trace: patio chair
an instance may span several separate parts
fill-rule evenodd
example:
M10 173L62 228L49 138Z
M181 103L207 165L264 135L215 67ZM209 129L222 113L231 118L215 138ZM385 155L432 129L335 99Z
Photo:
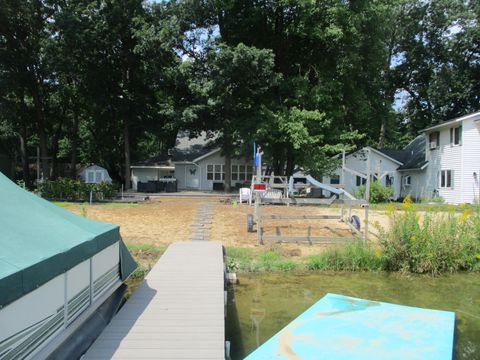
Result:
M250 199L250 189L248 188L240 188L239 193L239 202L242 203L243 201L248 202Z

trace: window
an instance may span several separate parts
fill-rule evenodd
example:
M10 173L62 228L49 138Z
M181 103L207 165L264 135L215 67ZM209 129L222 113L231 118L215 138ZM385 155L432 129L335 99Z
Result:
M232 181L247 181L251 179L252 177L253 171L253 167L249 165L248 166L242 165L233 165L231 166L232 172Z
M462 126L458 126L460 127L450 128L450 144L453 145L461 145L462 141Z
M366 185L365 184L367 179L359 176L357 174L356 179L356 186Z
M411 177L412 176L408 175L404 177L404 185L409 186L411 185Z
M340 176L338 175L334 175L330 176L330 184L340 184Z
M213 180L213 165L207 165L207 180Z
M429 149L432 150L436 149L438 148L440 144L439 141L440 139L439 132L433 132L429 134Z
M96 171L95 174L95 182L97 183L101 183L103 180L103 175L102 177L103 173L100 171Z
M394 182L394 177L390 175L386 175L385 181L385 185L388 187L389 187L393 186Z
M85 182L90 183L94 183L95 179L95 171L87 171L87 181Z
M238 165L232 165L231 168L232 169L231 172L231 180L233 181L237 181L238 179Z
M224 179L224 165L213 165L209 164L208 166L207 164L207 180L223 181Z
M440 175L440 188L453 188L453 170L441 170Z

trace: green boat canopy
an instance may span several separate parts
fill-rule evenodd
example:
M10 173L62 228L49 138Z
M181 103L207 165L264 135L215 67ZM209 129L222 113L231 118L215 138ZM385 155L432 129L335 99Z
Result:
M19 187L0 172L0 308L28 293L45 283L91 257L100 251L120 240L120 273L123 281L137 266L120 238L119 226L91 220L74 214L55 205Z

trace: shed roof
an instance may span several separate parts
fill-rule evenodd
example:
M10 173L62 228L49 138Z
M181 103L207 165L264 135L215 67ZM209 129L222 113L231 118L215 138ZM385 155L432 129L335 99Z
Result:
M51 203L19 187L0 173L0 227L1 231L0 246L0 308L17 299L97 253L112 244L120 240L119 226L91 220L74 214Z

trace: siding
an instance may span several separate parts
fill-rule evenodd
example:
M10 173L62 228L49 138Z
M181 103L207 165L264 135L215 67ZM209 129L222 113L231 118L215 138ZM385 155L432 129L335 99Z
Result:
M463 175L462 179L463 183L462 190L462 197L461 202L466 203L472 203L479 198L480 192L479 186L480 172L480 120L476 122L472 119L463 121L463 135L462 133L463 141L463 156L462 160L463 166ZM476 179L473 177L475 172L477 175Z
M200 190L209 191L213 190L213 182L222 182L220 181L207 180L207 165L211 164L214 165L221 165L225 164L225 160L224 156L222 156L220 152L218 152L198 162L198 164L201 168L200 186ZM254 163L251 161L246 161L246 159L241 159L231 158L231 165L251 165ZM237 180L235 181L231 181L232 188L238 182L244 182L241 180ZM244 181L251 181L251 179L247 179Z
M396 170L400 165L373 151L371 153L371 174L378 173L383 174L384 172L389 171L390 175L394 177L394 181L393 185L394 189L394 197L397 198L400 194L400 178L401 176ZM367 157L366 152L362 149L346 157L346 167L366 175L367 169ZM356 175L345 171L345 178L340 180L340 184L342 184L347 192L354 194L357 187L356 184ZM321 179L326 184L330 184L330 178L326 176ZM341 166L334 172L341 177L342 169L341 171ZM385 185L386 178L384 176L381 183ZM326 196L329 196L328 192L326 192Z
M474 121L475 117L462 120L462 145L450 145L450 127L446 128L440 130L440 145L439 149L433 150L427 150L429 161L425 182L431 195L434 189L438 189L440 195L444 198L446 202L454 204L465 203L472 203L480 193L479 187L480 167L480 124ZM441 170L454 170L454 183L452 189L440 188L440 180L439 175ZM477 173L477 179L474 179L473 172ZM456 123L451 127L457 127L461 123Z

